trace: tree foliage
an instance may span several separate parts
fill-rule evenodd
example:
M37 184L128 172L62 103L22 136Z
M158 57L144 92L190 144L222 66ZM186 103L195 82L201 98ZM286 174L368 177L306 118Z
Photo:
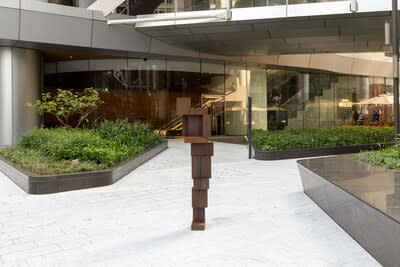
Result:
M71 121L70 120L72 116L79 115L78 122L75 127L76 128L80 127L83 123L87 123L89 115L97 109L103 102L100 98L98 91L93 88L87 88L81 92L70 90L57 89L55 96L49 92L42 94L42 100L38 100L33 104L28 102L25 106L32 107L40 115L46 113L54 115L63 126L70 126Z

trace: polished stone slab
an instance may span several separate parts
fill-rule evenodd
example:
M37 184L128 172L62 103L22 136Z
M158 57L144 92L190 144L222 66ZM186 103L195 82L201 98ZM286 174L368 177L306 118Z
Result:
M338 156L303 160L297 161L305 193L361 245L384 266L399 266L400 260L400 176L397 172L361 162L352 158L352 154Z

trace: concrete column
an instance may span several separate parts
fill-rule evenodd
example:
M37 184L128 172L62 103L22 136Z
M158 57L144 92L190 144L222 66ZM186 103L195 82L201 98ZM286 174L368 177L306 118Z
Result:
M303 100L304 102L309 100L310 96L309 90L310 88L310 83L309 85L310 79L310 74L299 74L301 75L301 79L298 79L301 81L300 88L304 89L303 90L303 95L304 99Z
M0 47L0 145L12 145L18 141L22 134L32 129L41 125L41 117L36 114L32 108L25 107L26 102L33 102L41 98L43 83L43 57L41 53L34 50L20 48Z
M11 48L0 48L0 145L12 145L12 67L11 69L12 63Z

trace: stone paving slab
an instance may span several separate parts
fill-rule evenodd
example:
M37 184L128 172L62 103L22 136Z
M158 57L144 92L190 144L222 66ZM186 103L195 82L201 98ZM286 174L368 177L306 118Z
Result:
M246 146L221 143L216 143L213 161L213 177L210 181L209 206L206 211L207 228L205 232L190 232L190 226L192 217L191 196L190 147L181 140L170 140L169 149L129 174L126 178L111 186L49 195L28 195L0 173L0 266L319 266L380 266L377 262L304 194L295 160L267 162L248 160Z

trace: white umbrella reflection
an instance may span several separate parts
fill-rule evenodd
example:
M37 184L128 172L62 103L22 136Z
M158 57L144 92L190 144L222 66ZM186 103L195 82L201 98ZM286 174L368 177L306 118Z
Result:
M380 95L360 102L357 104L366 105L370 104L379 105L391 105L394 103L394 99L393 95L389 94L382 94Z

